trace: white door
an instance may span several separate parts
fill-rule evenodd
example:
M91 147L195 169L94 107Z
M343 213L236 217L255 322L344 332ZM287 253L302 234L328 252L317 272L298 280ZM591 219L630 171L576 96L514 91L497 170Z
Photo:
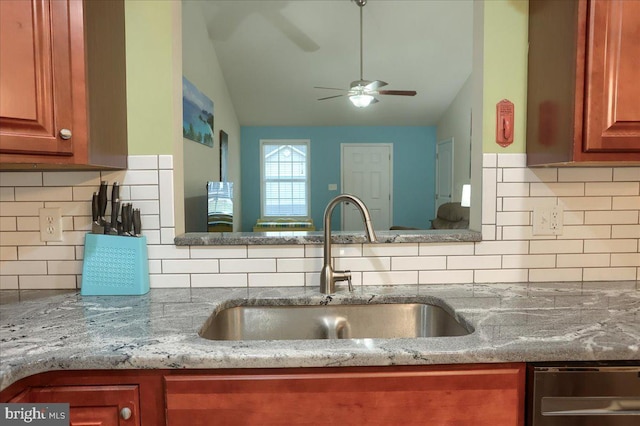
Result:
M443 141L437 142L436 155L436 199L434 217L437 212L438 207L443 204L452 201L453 185L453 138Z
M391 225L392 215L392 144L341 144L341 170L342 192L351 194L361 198L371 213L374 229L379 230L388 230ZM342 210L342 230L360 230L364 229L360 212L354 206L343 203Z

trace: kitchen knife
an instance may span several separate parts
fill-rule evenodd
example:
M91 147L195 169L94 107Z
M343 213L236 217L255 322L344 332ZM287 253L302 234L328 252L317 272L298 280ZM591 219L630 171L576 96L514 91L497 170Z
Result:
M119 211L120 204L119 203L119 186L118 182L114 182L112 187L111 198L111 222L108 227L108 233L106 228L104 232L113 235L117 235L117 218Z
M140 209L133 209L133 220L132 218L133 223L134 235L137 236L141 235L141 220Z
M106 226L106 222L105 217L107 202L107 195L108 183L105 181L101 181L101 182L98 194L98 198L99 220L100 224L104 227Z
M118 235L118 216L120 209L120 199L116 197L115 201L113 200L112 199L111 216L111 220L109 232L110 235Z
M99 217L99 201L98 203L99 196L99 192L94 192L92 198L92 234L104 234L104 227L100 224Z
M122 230L121 235L128 236L130 236L131 222L130 212L129 214L131 204L127 203L126 203L122 205L121 218L122 216Z

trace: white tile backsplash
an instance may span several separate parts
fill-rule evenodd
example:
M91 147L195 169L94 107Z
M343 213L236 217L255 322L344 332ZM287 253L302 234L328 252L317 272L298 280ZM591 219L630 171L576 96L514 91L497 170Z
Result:
M351 269L354 286L378 285L454 283L535 282L581 281L637 280L640 275L640 167L550 168L530 169L526 167L526 154L483 154L483 169L482 243L333 244L332 251L337 269ZM143 211L143 232L148 238L149 263L152 287L318 286L323 253L321 245L188 247L174 247L175 227L173 189L173 155L129 156L129 170L112 172L83 171L71 172L0 172L0 289L75 288L81 281L84 236L90 228L90 198L102 180L121 182L121 197ZM560 204L565 209L563 234L558 236L533 236L531 223L534 206ZM62 208L64 242L40 242L38 215L40 207Z

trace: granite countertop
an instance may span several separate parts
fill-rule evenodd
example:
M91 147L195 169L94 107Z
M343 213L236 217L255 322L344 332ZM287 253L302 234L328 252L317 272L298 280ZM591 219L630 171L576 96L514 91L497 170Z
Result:
M273 232L256 232L188 233L175 237L174 243L179 246L218 245L286 245L309 244L322 244L324 240L324 232L312 231L275 231ZM456 229L452 230L414 230L376 231L377 243L426 243L449 242L476 242L481 241L481 232L464 229ZM369 241L364 232L332 231L332 242L340 244L365 243Z
M263 288L153 289L144 296L100 296L84 297L75 292L27 291L0 291L0 390L22 378L45 371L67 369L245 368L402 365L504 362L617 360L640 360L640 282L612 282L603 283L503 284L477 284L365 287L351 294L321 295L316 288ZM302 340L290 341L211 341L198 337L198 330L213 312L230 306L260 304L316 304L405 302L408 301L433 303L455 312L461 322L476 330L468 336L401 339Z

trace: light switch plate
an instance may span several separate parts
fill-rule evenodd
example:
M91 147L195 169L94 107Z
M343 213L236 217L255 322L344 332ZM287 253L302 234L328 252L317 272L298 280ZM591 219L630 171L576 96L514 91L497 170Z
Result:
M556 205L551 206L547 205L548 206L535 206L533 212L533 235L562 235L563 231L563 219L564 211L562 206Z

